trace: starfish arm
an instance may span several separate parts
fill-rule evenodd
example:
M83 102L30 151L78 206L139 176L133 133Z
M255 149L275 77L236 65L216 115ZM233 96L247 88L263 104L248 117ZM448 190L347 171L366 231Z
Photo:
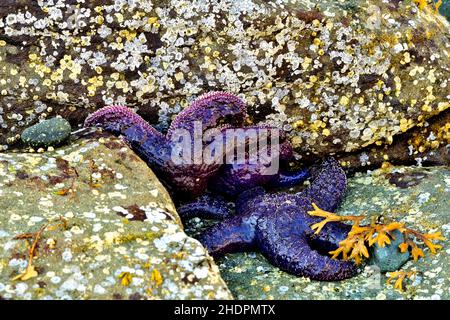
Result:
M95 126L100 127L115 134L123 134L124 131L131 127L140 127L147 135L162 138L164 136L131 109L127 107L118 105L113 105L102 108L91 114L87 117L84 123L84 127Z
M285 271L295 275L308 277L314 280L329 281L334 281L346 279L356 275L357 271L356 266L352 263L333 259L327 255L323 255L318 251L314 250L305 232L308 228L303 218L305 215L300 212L298 207L294 205L292 206L286 205L280 207L274 211L272 215L266 215L260 218L256 230L256 242L263 255L274 265Z
M225 124L228 124L235 127L242 127L247 116L245 103L240 98L233 94L226 92L210 92L200 96L189 106L178 114L171 124L168 131L167 136L170 138L176 130L185 129L192 135L194 132L194 127L196 122L202 126L200 130L204 131L210 129L219 127Z
M243 192L236 198L235 205L235 211L237 215L241 215L245 214L250 213L257 203L261 201L263 196L267 194L263 187L257 187L250 189Z
M344 198L347 186L347 179L345 173L336 160L331 157L323 162L317 170L311 174L313 179L310 186L303 192L297 194L298 197L307 197L320 208L326 211L334 211L339 205Z
M211 180L209 189L234 197L247 190L254 188L258 186L271 185L279 179L279 165L280 161L289 161L292 157L292 149L286 138L285 132L268 125L260 125L234 129L230 132L228 128L222 130L220 142L223 147L223 157L226 164L222 166L216 179ZM288 183L287 180L290 179L290 183L298 182L305 174L297 173L292 175L284 174L282 182ZM241 154L243 158L238 158Z
M226 164L221 167L219 173L215 179L211 179L210 184L210 189L232 197L236 197L247 190L254 188L258 186L263 186L268 184L275 179L277 175L263 174L267 167L262 164L250 164Z
M293 187L300 184L306 180L310 175L310 171L306 168L302 168L302 169L294 171L281 171L276 180L275 180L271 183L272 187L281 188L288 188Z
M314 231L310 229L305 233L308 237L309 242L311 246L319 251L324 254L328 254L331 250L332 251L336 250L339 246L340 242L347 238L347 236L351 229L351 226L340 222L332 222L326 224L323 228L319 234L314 234ZM315 223L321 219L319 219L314 222Z
M199 240L205 247L211 255L217 257L229 253L246 251L254 248L255 242L255 229L257 217L252 215L245 215L243 216L235 216L218 223L200 235Z
M232 215L233 213L233 209L229 202L228 202L222 197L214 195L207 193L194 201L183 205L176 209L178 213L183 219L188 219L194 217L199 217L207 219L213 219L222 220Z

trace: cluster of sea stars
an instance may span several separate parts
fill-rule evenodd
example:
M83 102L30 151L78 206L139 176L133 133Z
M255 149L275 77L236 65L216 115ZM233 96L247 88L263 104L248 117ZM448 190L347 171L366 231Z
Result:
M335 160L329 158L317 168L305 169L293 172L279 170L272 174L265 174L264 168L265 164L249 162L247 157L245 163L203 163L199 164L192 161L174 163L172 156L174 146L172 137L177 130L182 129L194 135L194 122L201 122L203 130L216 129L220 132L232 128L241 128L240 134L245 135L247 130L274 129L265 125L251 126L243 126L247 117L245 103L235 95L224 92L213 92L201 96L174 119L166 135L161 134L130 109L122 106L112 106L101 109L88 117L85 122L86 126L99 126L110 132L122 135L139 156L157 173L173 193L182 193L197 197L197 200L177 209L182 217L200 216L223 220L200 236L199 240L206 246L211 254L216 256L231 252L258 248L273 264L290 273L320 280L338 280L347 278L356 274L356 268L353 263L331 259L326 253L337 248L340 241L344 240L351 227L341 223L329 223L320 235L315 235L310 226L318 222L318 218L308 215L313 203L326 210L334 210L343 198L346 190L346 175ZM261 186L279 186L288 187L302 182L310 176L312 177L310 186L305 190L296 194L279 193L275 194L267 194ZM292 148L283 132L279 142L279 154L270 154L271 158L287 161L292 160L293 154ZM208 189L236 199L235 212L224 198L216 197L206 193ZM207 148L208 141L202 146Z

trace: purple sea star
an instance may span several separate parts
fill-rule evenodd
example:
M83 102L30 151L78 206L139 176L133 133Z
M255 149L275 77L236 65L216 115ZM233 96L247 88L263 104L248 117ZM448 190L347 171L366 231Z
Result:
M278 179L282 185L295 180L295 174L277 172L270 175L263 175L264 165L260 164L252 165L248 163L231 165L223 165L217 162L207 163L196 163L191 155L181 163L174 163L172 156L176 149L174 139L175 133L185 130L193 136L196 122L201 124L201 130L215 129L217 133L224 133L227 129L243 128L235 135L244 137L249 130L267 129L270 133L274 128L266 126L243 127L247 114L244 102L238 97L230 93L224 92L212 92L199 97L187 108L180 113L173 121L165 137L130 109L123 106L109 106L101 109L90 115L85 122L85 126L99 126L112 133L122 135L128 143L135 151L158 175L165 183L168 188L180 193L194 197L204 194L210 182L212 189L219 189L226 190L226 193L234 195L244 190L263 184L275 184ZM280 153L276 155L268 155L274 159L278 157L282 160L290 160L292 156L292 149L283 132L280 138ZM203 142L203 150L214 142L207 140ZM215 155L222 158L227 151L223 149L222 153ZM218 177L219 169L221 177L211 182L211 177ZM226 134L219 135L226 140ZM219 141L226 146L226 141ZM212 148L211 153L217 152Z
M337 248L340 241L345 239L351 227L342 223L328 223L319 235L315 235L310 226L321 219L311 216L307 212L313 209L312 202L327 211L334 211L343 199L346 188L346 178L345 174L335 159L327 159L312 175L311 185L305 190L296 194L281 193L275 194L268 194L261 188L256 188L243 193L236 202L236 214L220 222L201 235L199 239L213 256L219 256L233 252L258 249L274 265L291 274L308 277L315 280L332 281L345 279L356 275L357 271L354 263L332 259L327 253Z
M347 278L355 274L356 270L352 263L332 259L324 253L336 248L339 242L345 238L350 228L344 224L336 223L327 224L320 236L315 236L309 226L318 220L307 214L312 202L329 211L335 209L343 197L346 189L346 177L339 165L332 159L325 162L319 170L303 170L285 173L279 171L272 174L265 174L266 164L249 164L250 152L247 152L244 164L193 163L192 158L180 163L174 163L171 156L175 149L173 137L179 129L194 134L196 121L200 122L203 129L215 129L219 134L230 128L243 128L236 135L244 135L244 144L247 130L255 130L267 129L269 135L274 134L275 128L264 126L243 127L246 116L245 104L237 97L231 94L222 92L214 92L200 97L189 107L179 114L172 123L166 136L161 134L130 109L122 106L112 106L101 109L88 117L85 122L85 126L99 126L115 134L120 134L136 152L157 174L176 195L183 193L194 197L200 196L196 201L178 208L181 217L202 216L207 218L226 219L203 234L200 240L208 249L212 255L221 255L230 252L258 248L275 265L288 272L321 280L338 280ZM309 176L312 171L313 180L310 187L304 191L294 195L284 193L268 195L260 186L291 186L303 181ZM293 151L282 130L279 145L279 152L265 154L272 160L276 159L285 162L292 159ZM214 197L204 193L208 188L212 190L233 197L239 195L236 202L234 216L232 206L223 198ZM202 141L202 147L206 148L211 146L215 139ZM222 158L228 150L212 149ZM220 135L221 139L228 139L226 135Z

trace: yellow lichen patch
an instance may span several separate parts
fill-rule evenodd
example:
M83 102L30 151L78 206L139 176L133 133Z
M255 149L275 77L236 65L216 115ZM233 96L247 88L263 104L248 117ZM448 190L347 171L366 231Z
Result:
M339 103L343 106L347 106L349 104L350 100L347 96L342 96L340 99Z
M131 283L133 277L130 272L122 272L118 277L122 286L129 286Z
M414 4L415 2L419 8L419 9L423 10L427 5L427 0L414 0Z
M155 24L158 20L158 18L156 17L149 17L147 21L149 25L150 24Z
M412 119L404 119L404 118L400 120L400 129L402 132L406 132L410 127L412 127L413 124Z
M150 276L150 281L156 285L157 287L161 286L162 282L163 282L163 278L161 274L157 269L153 269Z

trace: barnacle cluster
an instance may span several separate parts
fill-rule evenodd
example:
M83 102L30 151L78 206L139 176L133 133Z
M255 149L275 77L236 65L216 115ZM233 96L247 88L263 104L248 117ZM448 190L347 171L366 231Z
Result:
M0 12L0 126L5 138L1 140L3 150L14 143L23 128L50 115L63 114L74 124L82 122L91 109L97 105L124 104L138 107L141 114L158 121L160 126L167 126L172 115L184 108L200 93L218 88L240 94L250 104L254 119L267 121L290 130L293 144L300 151L317 155L356 150L366 145L390 143L395 135L406 131L448 108L449 57L448 22L429 6L420 9L414 2L370 0L348 1L282 1L198 1L174 0L159 2L149 1L107 1L102 5L81 1L73 2L40 0L28 7L20 3Z

